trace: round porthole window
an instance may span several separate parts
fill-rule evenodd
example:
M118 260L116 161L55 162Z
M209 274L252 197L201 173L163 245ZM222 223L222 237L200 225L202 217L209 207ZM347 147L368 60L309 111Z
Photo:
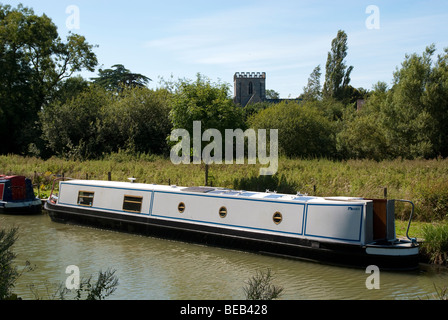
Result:
M227 214L227 208L223 206L223 208L222 206L219 210L219 215L221 218L225 218Z
M275 212L273 216L273 219L274 223L278 225L279 224L282 222L282 214L279 212Z
M181 214L182 213L185 211L185 204L182 202L180 202L178 206L178 210Z

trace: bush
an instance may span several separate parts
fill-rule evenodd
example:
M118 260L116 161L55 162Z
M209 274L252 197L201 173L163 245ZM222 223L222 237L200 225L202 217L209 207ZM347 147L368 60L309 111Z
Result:
M250 278L247 283L247 286L243 288L247 300L271 300L276 299L280 297L283 291L283 287L278 287L272 284L272 275L270 269L266 269L268 270L264 272L257 271L256 275Z
M14 259L16 258L16 254L12 252L11 248L17 239L17 227L9 230L0 229L0 300L9 299L13 299L13 294L11 290L13 289L16 281L20 274L19 273L16 267L12 264Z
M424 241L422 247L422 252L427 255L431 263L447 265L448 263L448 225L447 221L442 223L425 225L423 229L424 235Z

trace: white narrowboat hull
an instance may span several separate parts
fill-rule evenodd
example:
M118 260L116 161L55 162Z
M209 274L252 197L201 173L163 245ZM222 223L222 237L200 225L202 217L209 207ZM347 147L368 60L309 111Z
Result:
M45 207L53 221L82 224L105 228L224 247L228 247L269 254L313 260L337 264L365 267L371 265L389 269L412 269L418 267L418 246L411 241L397 240L387 226L386 239L375 239L373 201L357 198L326 198L268 193L238 191L204 187L193 188L117 182L75 180L77 181L61 181L59 187L59 195L57 199L50 198L46 203Z

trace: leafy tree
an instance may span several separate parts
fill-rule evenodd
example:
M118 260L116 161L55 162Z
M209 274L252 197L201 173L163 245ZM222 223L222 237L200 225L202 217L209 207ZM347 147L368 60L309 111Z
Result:
M368 107L364 106L362 111L357 112L352 109L348 112L351 114L345 114L342 124L343 127L337 135L337 148L338 152L342 158L371 159L379 161L391 157L390 144L386 130L382 125L377 113L366 111Z
M280 98L280 94L274 90L271 89L267 89L266 92L266 99L278 99Z
M325 98L332 97L342 101L346 96L344 92L350 83L350 75L353 69L353 66L347 67L344 61L347 55L348 46L347 45L347 35L343 30L339 30L336 37L333 40L331 46L331 50L328 54L326 65L326 69L325 80L323 88L323 95Z
M40 114L40 120L42 124L44 139L49 149L56 154L65 157L83 160L93 158L98 158L107 153L123 151L130 153L163 153L167 151L166 136L170 133L171 123L169 119L169 96L164 89L152 90L145 88L125 88L120 95L116 95L97 85L92 84L71 99L56 101L47 106Z
M75 72L85 69L93 71L97 63L96 55L92 52L93 46L87 43L84 37L79 35L70 33L64 43L58 35L56 25L44 14L40 16L34 14L33 10L19 5L15 9L8 5L0 5L0 135L10 137L0 145L0 153L17 153L26 152L27 145L36 141L40 135L39 128L35 126L39 110L52 99L55 89L62 80L68 78Z
M147 88L125 88L119 97L112 103L104 108L104 119L101 125L101 133L104 137L107 148L106 152L117 152L120 150L124 150L129 153L155 153L159 154L167 151L166 137L171 132L171 123L169 117L169 101L170 97L165 89L152 90Z
M80 76L74 76L69 78L62 81L57 85L56 90L53 96L52 102L59 101L60 103L64 103L74 98L81 93L86 90L87 90L90 84L89 82Z
M101 156L104 150L107 142L101 130L104 117L104 111L106 106L112 103L113 97L101 87L93 85L72 99L65 102L56 101L44 108L40 114L40 120L43 132L43 137L46 142L48 148L57 155L65 157L84 160Z
M321 107L314 102L305 102L301 103L286 101L271 106L261 111L250 118L249 123L250 127L256 129L278 129L279 151L287 156L291 157L296 156L306 158L312 158L321 156L330 157L334 155L335 149L335 127L333 123L325 114Z
M448 138L447 128L448 112L448 58L447 49L444 50L444 54L438 56L437 61L433 61L435 46L431 45L421 54L406 55L405 59L401 65L394 74L394 80L392 88L388 89L385 83L376 83L360 113L352 110L345 114L343 120L343 127L338 136L338 150L347 157L382 159L400 157L409 159L442 156L447 156L448 152L447 146Z
M425 86L425 90L421 99L427 110L431 115L433 120L434 130L432 137L432 142L435 153L434 155L440 155L444 157L448 157L448 48L445 48L442 54L438 55L437 59L432 68Z
M303 93L301 96L302 99L306 101L309 100L317 100L321 98L321 87L320 83L321 73L321 68L319 64L318 66L314 68L308 80L307 87L306 85L303 89Z
M437 151L434 144L438 134L437 126L439 122L437 116L442 117L447 114L446 93L436 90L432 92L432 97L428 96L428 88L435 88L438 86L443 86L443 82L435 81L432 57L435 51L435 45L430 45L422 55L415 54L407 55L400 68L394 74L394 84L387 97L387 108L384 108L386 125L389 129L394 148L394 153L405 158L426 157L431 157L437 155ZM440 104L434 107L430 102L439 100ZM442 112L436 116L435 110Z
M151 79L141 74L133 73L120 64L117 64L112 66L113 69L99 69L99 77L91 79L96 83L101 86L110 91L121 92L124 88L129 87L146 87L147 83L152 80Z
M218 83L212 83L209 79L197 74L197 79L194 81L184 80L180 80L177 84L176 90L170 103L171 107L170 118L174 128L180 128L188 130L192 137L193 131L193 121L201 121L202 130L216 129L222 132L226 129L244 128L242 108L236 106L233 102L229 95L230 90L228 84Z

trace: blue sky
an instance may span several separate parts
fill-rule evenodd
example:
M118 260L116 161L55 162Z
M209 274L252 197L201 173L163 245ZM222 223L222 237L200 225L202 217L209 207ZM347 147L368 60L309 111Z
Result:
M233 76L235 72L267 72L267 88L279 92L282 98L297 97L302 91L312 70L320 64L324 73L327 54L338 30L344 30L348 36L348 54L345 64L354 66L350 83L355 87L370 89L378 80L391 84L394 70L402 63L406 53L423 52L426 46L434 43L439 53L448 46L448 0L406 1L352 0L348 1L312 0L297 1L235 0L218 1L212 0L113 1L99 0L40 0L0 1L4 4L15 6L19 3L32 8L36 13L48 15L58 27L60 35L64 38L69 30L66 20L73 21L73 11L65 12L70 5L79 9L79 25L70 31L86 36L88 42L100 46L95 49L99 62L98 68L108 68L115 64L122 64L133 72L144 74L154 80L148 86L154 88L160 86L160 79L179 78L195 79L198 72L214 81L222 81L230 84L233 91ZM379 19L368 21L377 23L378 29L367 28L366 21L372 17L373 11L365 11L370 4L376 6ZM82 73L85 78L94 77L97 73Z

